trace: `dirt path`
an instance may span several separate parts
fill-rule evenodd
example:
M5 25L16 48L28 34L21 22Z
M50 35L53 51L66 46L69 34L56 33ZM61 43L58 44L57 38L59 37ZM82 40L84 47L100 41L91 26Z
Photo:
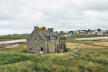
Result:
M1 41L0 44L8 44L15 43L26 42L26 39L18 39L20 40L15 40L5 41Z
M89 40L108 40L108 37L92 37L88 38L79 38L75 40L78 40L86 41Z
M4 48L8 48L16 46L20 44L21 43L26 42L26 39L20 39L16 40L12 40L4 41L0 41L0 49Z

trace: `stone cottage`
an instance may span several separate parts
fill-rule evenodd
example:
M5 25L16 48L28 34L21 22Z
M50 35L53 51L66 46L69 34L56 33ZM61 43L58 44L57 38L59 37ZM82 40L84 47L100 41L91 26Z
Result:
M66 39L64 38L60 38L57 36L58 35L53 32L53 28L50 28L46 29L46 27L39 28L37 25L36 28L35 26L33 31L29 36L27 40L27 44L28 52L33 53L52 53L61 52L65 52L66 51L66 47L65 43Z

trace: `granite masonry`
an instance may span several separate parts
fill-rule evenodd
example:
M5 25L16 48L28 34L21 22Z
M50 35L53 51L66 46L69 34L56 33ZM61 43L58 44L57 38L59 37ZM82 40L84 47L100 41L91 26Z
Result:
M46 27L39 28L37 25L36 28L35 26L33 31L29 36L27 40L27 44L28 52L33 53L38 53L36 54L42 53L40 54L45 53L52 53L65 52L66 50L66 44L65 43L66 39L64 37L60 38L59 39L58 35L53 32L53 28L50 28L46 29Z

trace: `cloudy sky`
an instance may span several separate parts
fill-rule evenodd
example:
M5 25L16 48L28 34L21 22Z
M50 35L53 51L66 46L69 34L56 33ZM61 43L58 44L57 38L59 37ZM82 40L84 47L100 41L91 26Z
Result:
M95 29L99 28L104 29L108 29L108 0L0 0L0 34L5 34L22 33L30 33L33 29L33 27L37 25L43 27L41 26L52 27L56 29L54 30L64 30L64 31L80 29Z

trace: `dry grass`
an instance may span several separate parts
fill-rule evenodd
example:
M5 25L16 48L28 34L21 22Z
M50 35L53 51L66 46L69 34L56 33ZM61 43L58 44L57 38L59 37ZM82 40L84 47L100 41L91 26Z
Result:
M22 44L18 46L12 48L6 49L2 49L0 50L1 56L1 63L5 62L4 63L4 65L1 64L0 67L0 72L108 72L108 48L108 42L106 41L86 41L82 42L66 42L67 48L71 49L68 52L64 53L56 53L39 55L26 53L26 44ZM22 58L27 58L26 60L22 60ZM18 54L18 55L15 54L19 53ZM9 62L8 63L8 64L5 63ZM10 61L10 65L9 63Z
M106 40L102 40L104 41L81 41L77 42L79 41L75 42L77 41L73 42L75 41L71 42L67 42L66 44L68 49L69 48L107 48L108 46L108 41Z
M66 43L68 49L69 48L103 48L100 46L90 45L78 43Z
M95 46L96 45L104 46L108 47L108 42L93 42Z
M5 48L0 50L0 54L1 52L4 53L2 52L6 53L8 52L9 53L24 53L24 50L25 52L27 48L26 43L23 43L17 46L15 46L11 48Z

